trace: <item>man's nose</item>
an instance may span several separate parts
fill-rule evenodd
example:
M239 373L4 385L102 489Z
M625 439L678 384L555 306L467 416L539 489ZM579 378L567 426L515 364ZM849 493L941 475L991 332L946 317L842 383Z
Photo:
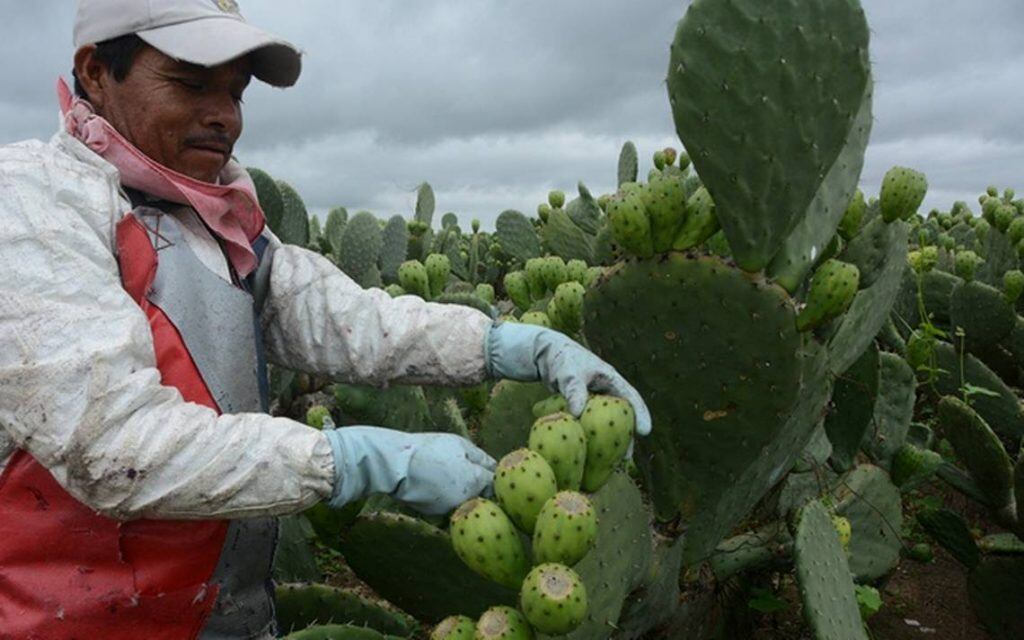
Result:
M242 120L241 105L230 92L217 92L204 96L202 107L201 120L204 127L219 130L230 135L234 138L240 134Z

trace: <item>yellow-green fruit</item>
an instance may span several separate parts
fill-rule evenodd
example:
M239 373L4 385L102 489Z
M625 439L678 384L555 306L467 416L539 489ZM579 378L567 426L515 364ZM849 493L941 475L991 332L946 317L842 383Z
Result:
M521 540L511 520L497 504L481 497L465 502L452 515L450 521L450 533L454 550L461 560L471 569L487 579L511 588L518 588L529 569L529 562Z
M577 282L581 284L585 284L587 268L587 263L583 260L577 259L573 259L566 262L567 278L568 280Z
M524 532L532 534L539 513L545 502L557 492L557 484L554 473L547 461L538 453L522 447L506 455L498 463L494 479L494 489L499 504L512 521Z
M818 268L812 278L805 306L797 317L797 326L800 331L807 331L819 326L843 313L850 305L858 290L860 274L859 269L854 265L830 258Z
M685 218L672 244L673 249L681 251L698 245L704 242L718 231L720 227L715 211L715 206L710 194L704 187L699 187L687 201Z
M430 640L474 640L475 624L471 618L461 615L454 615L446 618L436 625L430 635Z
M567 280L567 268L566 264L562 258L558 256L550 256L543 259L542 268L542 275L545 286L547 290L554 291L559 285Z
M528 441L529 449L538 453L547 461L554 473L558 490L577 489L581 486L587 450L583 427L571 414L560 412L542 416L536 420L531 429Z
M585 290L582 284L574 281L560 283L556 288L547 312L553 327L569 335L577 334L582 328L582 315Z
M560 394L553 394L553 395L537 402L533 405L532 410L533 416L537 419L560 412L567 411L567 403L564 397Z
M547 328L551 328L551 323L549 318L546 313L538 311L526 312L520 317L519 322L526 324L530 324Z
M605 395L594 395L589 399L579 420L585 435L587 450L582 487L587 492L597 491L607 480L624 457L628 450L635 427L635 415L632 406L625 400L617 397Z
M683 179L678 176L655 176L641 191L641 198L650 222L651 239L654 252L664 252L671 248L677 232L683 222L687 209L687 204L683 186Z
M546 291L545 276L544 272L545 268L545 258L531 258L526 261L525 268L525 272L530 294L533 300L538 300L544 297Z
M639 193L639 186L626 192L624 185L622 190L610 199L607 205L607 212L611 226L613 238L621 246L628 251L640 257L650 257L653 253L650 223L641 197Z
M561 491L546 502L538 517L534 532L532 549L535 563L556 562L569 566L573 566L586 555L595 543L598 530L598 521L596 511L591 502L584 494L573 491Z
M523 614L511 607L505 606L495 606L485 611L477 622L474 635L474 640L533 640L534 636L533 631Z
M398 273L400 286L407 292L414 294L427 299L431 297L428 273L424 265L417 260L410 260L401 264Z
M557 209L564 206L566 198L565 193L559 190L551 190L548 195L548 202L552 208Z
M506 274L503 280L505 290L510 299L521 311L525 311L529 309L532 301L528 282L525 273L521 271L514 271Z
M322 405L314 405L307 410L306 419L307 425L317 429L323 429L325 421L326 421L331 419L329 409Z
M938 248L934 246L926 246L918 250L912 251L908 253L908 262L913 270L917 273L922 274L930 271L937 265L938 259Z
M867 204L863 193L859 188L846 210L840 222L838 229L839 234L848 242L859 230L865 214L867 210Z
M906 220L915 215L927 192L928 184L924 174L909 168L896 166L888 171L883 180L880 196L880 206L882 216L885 222L892 222L898 219Z
M850 542L852 535L852 529L850 521L846 518L838 515L832 515L832 522L837 532L842 547L844 551L848 551Z
M425 268L427 272L430 289L431 297L436 298L442 294L450 276L451 270L451 263L449 257L443 254L432 254L427 256L425 263Z
M587 598L586 589L579 575L569 567L556 563L544 563L533 568L524 581L520 593L520 606L528 622L541 633L552 635L564 635L577 628L587 616Z

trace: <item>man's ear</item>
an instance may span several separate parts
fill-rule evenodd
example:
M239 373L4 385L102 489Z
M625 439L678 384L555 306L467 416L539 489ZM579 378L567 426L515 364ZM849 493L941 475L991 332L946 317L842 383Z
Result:
M100 110L105 100L105 90L109 85L111 79L104 64L95 58L96 44L87 44L77 50L74 56L74 68L76 77L88 96L82 96L88 99L96 110Z

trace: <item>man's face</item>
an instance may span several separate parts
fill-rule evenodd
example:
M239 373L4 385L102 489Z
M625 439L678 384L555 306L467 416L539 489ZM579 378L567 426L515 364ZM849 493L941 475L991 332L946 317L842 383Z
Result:
M137 54L130 71L122 82L116 82L108 73L96 78L100 88L89 87L89 95L98 114L105 118L129 141L154 161L198 180L213 183L229 159L234 145L242 130L241 97L251 78L250 60L244 57L216 67L206 68L175 60L146 45Z

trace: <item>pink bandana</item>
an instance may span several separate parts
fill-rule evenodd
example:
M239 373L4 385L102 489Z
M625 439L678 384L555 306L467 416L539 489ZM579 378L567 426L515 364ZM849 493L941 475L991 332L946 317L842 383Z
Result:
M198 181L154 162L119 134L109 122L96 114L88 102L73 95L62 77L56 85L66 131L117 168L123 185L167 201L191 205L213 233L223 240L228 257L240 277L245 277L256 268L256 258L250 244L262 232L265 222L264 215L258 203L255 187L250 177L237 163L229 162L221 174L222 185Z

